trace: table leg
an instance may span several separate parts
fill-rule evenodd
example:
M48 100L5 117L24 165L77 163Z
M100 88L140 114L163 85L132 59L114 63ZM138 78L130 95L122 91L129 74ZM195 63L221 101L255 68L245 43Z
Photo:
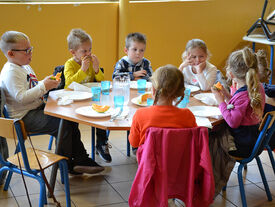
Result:
M58 134L57 139L57 143L55 151L56 154L60 154L60 151L62 142L61 138L63 137L64 131L64 121L62 118L60 121ZM53 193L54 191L55 185L57 172L58 168L58 164L57 163L53 165L52 168L50 180L50 188L51 186ZM50 198L51 197L50 193L48 193L48 197Z
M129 136L130 131L128 129L127 134L127 156L130 157L130 149Z
M91 139L91 146L92 144L91 149L91 157L94 161L95 159L95 127L91 127L91 137L92 141Z
M273 69L273 63L274 53L274 49L273 45L270 45L271 49L270 60L270 64L271 76L269 82L271 85L272 83Z
M255 53L255 42L252 43L252 48Z

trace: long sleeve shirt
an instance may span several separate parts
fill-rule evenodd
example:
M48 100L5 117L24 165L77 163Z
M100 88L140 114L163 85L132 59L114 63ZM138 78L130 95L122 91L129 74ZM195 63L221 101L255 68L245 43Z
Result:
M137 110L134 116L130 132L129 139L130 144L134 147L137 147L143 144L145 140L146 129L150 127L160 127L165 128L169 127L174 128L189 128L197 126L196 122L195 117L192 112L188 109L184 108L185 109L178 108L175 106L152 106L150 107L144 108Z
M139 62L135 64L133 64L131 60L126 56L125 56L122 58L116 63L113 74L113 78L117 73L128 72L131 80L134 80L135 78L133 74L134 72L142 70L146 70L147 73L146 76L140 77L143 79L147 79L145 80L149 81L149 79L152 75L153 72L152 69L150 61L145 58L144 58Z
M206 66L202 73L198 74L193 73L192 68L190 65L184 68L183 71L185 82L192 85L199 86L203 91L210 90L211 88L214 84L216 80L217 72L217 67L208 62L206 62Z
M70 58L65 64L64 68L65 84L65 88L66 88L73 82L81 83L98 81L98 82L104 80L104 73L100 70L96 75L91 62L90 66L86 72L85 73L82 69L81 71L81 65L76 62L73 58Z
M247 86L244 86L236 91L232 97L227 104L223 102L218 106L222 114L224 119L227 123L231 129L230 128L231 133L234 138L234 141L238 150L242 152L243 156L248 156L253 148L255 143L258 136L258 126L260 119L253 113L253 109L250 105L250 100L249 95L247 90ZM264 109L265 100L265 96L264 89L260 83L260 91L262 98L262 109Z
M24 117L29 111L35 109L43 103L43 96L47 91L43 82L42 81L38 81L36 75L32 69L29 65L21 66L8 62L4 66L1 72L0 78L1 83L1 87L4 93L6 100L6 106L10 117L20 119Z

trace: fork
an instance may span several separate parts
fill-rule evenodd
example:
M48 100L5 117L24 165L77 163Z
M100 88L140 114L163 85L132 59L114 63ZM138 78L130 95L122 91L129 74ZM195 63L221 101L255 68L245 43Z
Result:
M110 122L113 122L116 118L120 116L123 110L123 108L120 108L119 112L118 113L113 115L114 116L111 116Z

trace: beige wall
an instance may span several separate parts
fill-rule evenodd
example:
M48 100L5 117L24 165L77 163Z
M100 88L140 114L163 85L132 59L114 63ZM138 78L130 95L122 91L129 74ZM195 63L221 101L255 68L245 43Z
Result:
M263 1L255 0L214 0L212 1L170 2L140 3L130 3L129 8L129 32L139 31L145 33L148 39L147 48L145 55L151 62L154 69L165 64L170 63L178 66L181 61L181 55L188 40L194 38L200 38L205 41L212 54L211 62L221 69L223 68L226 60L231 51L249 44L248 42L243 42L242 38L246 33L247 30L260 15ZM101 66L105 68L106 78L111 80L111 76L115 62L123 55L123 50L118 54L118 44L124 44L124 42L118 43L118 3L101 3L99 4L82 4L78 6L69 4L61 5L41 5L41 11L39 11L38 5L15 4L11 5L0 5L0 32L1 34L7 30L17 30L25 33L31 38L31 43L34 47L33 60L31 64L40 79L52 72L55 66L62 64L71 56L67 50L66 37L72 28L81 28L87 31L93 37L93 51L99 58ZM0 53L0 67L5 63L5 57Z

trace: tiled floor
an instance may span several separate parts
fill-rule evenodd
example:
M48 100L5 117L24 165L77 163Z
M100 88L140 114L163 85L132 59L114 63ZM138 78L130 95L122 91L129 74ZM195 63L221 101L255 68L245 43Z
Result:
M103 162L97 155L96 161L107 168L100 174L94 175L70 176L70 186L72 206L81 207L103 206L110 207L128 207L127 202L132 182L134 178L137 167L137 163L134 156L126 157L126 132L120 131L112 131L109 139L112 146L110 150L113 160L110 164ZM272 169L266 151L261 156L270 189L274 200L270 202L267 199L257 166L255 161L248 166L248 170L245 171L244 178L247 202L249 207L258 207L275 206L275 176ZM0 186L0 206L10 207L14 207L18 206L22 207L29 206L21 177L15 174L12 179L10 187L7 192L2 191L3 186ZM211 207L230 207L241 206L241 201L236 173L237 168L236 165L234 171L231 175L226 192L222 193L216 197ZM28 189L33 206L38 206L39 190L39 186L37 182L31 179L26 178ZM65 197L64 186L61 184L59 176L58 178L55 191L56 198L60 201L62 206L65 206ZM87 126L81 125L82 140L85 144L86 149L90 152L90 132L91 128ZM35 147L46 150L48 144L49 136L40 136L32 138ZM14 151L13 143L9 141L10 152ZM47 206L54 206L53 202L50 198ZM46 174L49 178L50 170L47 170ZM182 206L178 201L177 206Z

